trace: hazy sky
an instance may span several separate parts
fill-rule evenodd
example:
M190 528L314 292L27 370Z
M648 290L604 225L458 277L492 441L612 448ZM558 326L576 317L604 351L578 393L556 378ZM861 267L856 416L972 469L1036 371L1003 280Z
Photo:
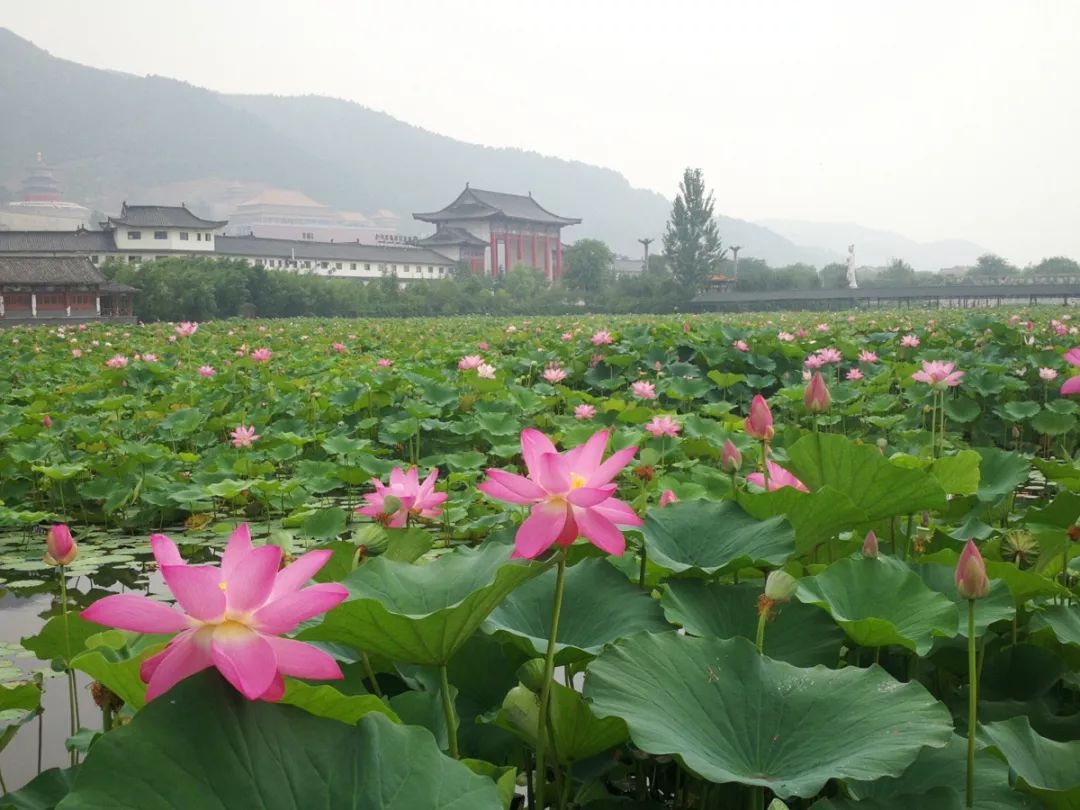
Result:
M322 94L351 99L434 131L476 143L516 147L612 167L638 185L673 195L684 166L700 166L716 192L719 212L746 219L779 218L850 222L891 229L920 240L956 237L974 240L1022 263L1062 252L1080 258L1080 4L1077 0L779 0L731 2L682 0L546 0L542 2L415 0L169 0L0 0L0 23L60 57L98 67L174 77L224 92Z

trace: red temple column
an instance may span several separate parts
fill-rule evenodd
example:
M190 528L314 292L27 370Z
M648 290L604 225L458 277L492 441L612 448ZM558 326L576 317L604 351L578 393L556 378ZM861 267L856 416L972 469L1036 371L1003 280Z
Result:
M561 233L557 236L556 249L556 279L560 279L563 272L563 253L561 239Z
M543 237L543 266L545 277L548 281L552 281L551 266L551 254L548 236L546 232Z
M519 230L517 240L517 263L520 264L524 261L524 234Z
M495 277L497 273L498 259L498 254L497 250L498 246L498 242L497 237L494 231L490 231L490 247L491 277Z
M534 230L531 235L530 264L533 269L537 269L536 251L537 245L537 236Z

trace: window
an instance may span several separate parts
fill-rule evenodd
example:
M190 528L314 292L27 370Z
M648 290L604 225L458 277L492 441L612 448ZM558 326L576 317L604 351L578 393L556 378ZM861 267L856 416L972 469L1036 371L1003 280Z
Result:
M95 255L94 254L91 258L92 263L96 265L97 264L99 263L99 256Z
M166 240L168 237L168 231L154 231L154 240Z
M209 242L213 240L213 235L209 233L205 235L205 241Z
M128 231L128 240L141 240L141 231Z
M196 241L202 241L202 236L201 232L196 234L197 238Z
M353 263L350 263L350 268L351 270L355 270L357 269L357 265L355 262L351 262Z
M141 263L142 257L137 255L129 256L129 262L135 264Z
M369 263L365 263L364 266L364 270L368 272L372 271L371 270L371 264Z
M186 232L180 232L180 236L179 237L181 241L188 241L189 239L189 234Z
M337 262L335 265L335 269L339 269L338 270L342 269L343 266L341 262Z

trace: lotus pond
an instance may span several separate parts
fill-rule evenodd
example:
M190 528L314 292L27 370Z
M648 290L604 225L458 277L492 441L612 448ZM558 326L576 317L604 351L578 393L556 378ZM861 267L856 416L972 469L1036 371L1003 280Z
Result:
M511 808L1080 808L1080 609L1077 605L1080 478L1076 457L1080 339L1067 309L672 317L232 322L0 330L0 808L360 808L464 810Z

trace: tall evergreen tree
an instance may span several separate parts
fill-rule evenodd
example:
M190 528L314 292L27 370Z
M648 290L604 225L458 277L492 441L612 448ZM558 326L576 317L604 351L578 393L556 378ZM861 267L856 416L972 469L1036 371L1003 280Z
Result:
M721 249L721 242L714 214L714 200L712 192L706 193L702 170L686 168L663 239L664 253L668 264L678 282L690 292L700 292L705 288L711 276L716 274L726 251Z

